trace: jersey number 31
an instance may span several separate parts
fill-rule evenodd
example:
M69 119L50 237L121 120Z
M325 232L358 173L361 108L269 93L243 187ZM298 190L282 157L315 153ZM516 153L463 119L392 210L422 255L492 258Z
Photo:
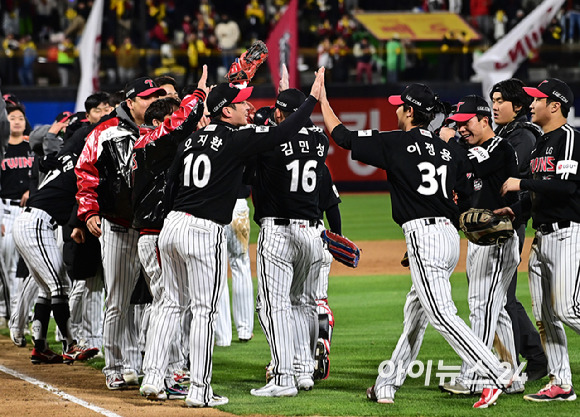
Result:
M420 162L417 166L422 176L422 184L417 188L417 192L423 195L433 195L437 193L440 187L445 198L448 198L446 187L447 166L443 165L437 168L431 162ZM439 179L440 183L436 180Z

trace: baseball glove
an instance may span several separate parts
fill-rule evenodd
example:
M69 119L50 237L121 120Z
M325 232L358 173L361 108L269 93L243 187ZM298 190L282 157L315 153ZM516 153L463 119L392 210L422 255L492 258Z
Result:
M236 83L249 82L254 76L257 70L262 63L265 62L268 56L268 50L266 44L259 40L251 45L231 66L225 77L230 83Z
M486 245L501 244L511 237L514 232L512 223L509 217L495 214L490 210L472 208L461 214L460 219L460 227L469 241L479 245Z
M346 238L328 230L325 230L321 233L321 237L327 248L334 258L335 259L349 267L356 268L360 258L360 250L356 244Z

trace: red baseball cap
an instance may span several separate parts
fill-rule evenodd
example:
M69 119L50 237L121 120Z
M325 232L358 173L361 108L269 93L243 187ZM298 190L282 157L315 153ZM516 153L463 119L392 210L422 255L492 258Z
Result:
M537 88L531 87L522 87L529 96L537 98L550 98L553 100L561 103L562 107L569 109L573 103L574 99L574 96L569 86L564 82L555 78L549 78L540 83Z
M207 98L207 106L212 117L214 117L220 113L221 109L231 104L238 103L245 101L251 96L254 87L246 87L241 89L230 83L221 83L211 90Z
M436 100L435 94L433 92L428 86L418 83L414 83L406 87L400 95L392 95L388 97L389 103L395 106L399 106L405 103L425 112L431 111L435 108Z
M125 88L125 97L128 99L134 99L137 97L147 97L152 95L156 93L161 95L165 95L166 91L162 88L158 87L156 83L152 79L148 77L142 77L134 80L127 84Z

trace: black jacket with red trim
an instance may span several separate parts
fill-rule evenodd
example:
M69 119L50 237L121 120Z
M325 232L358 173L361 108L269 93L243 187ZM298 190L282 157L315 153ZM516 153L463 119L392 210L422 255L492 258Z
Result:
M122 102L115 110L108 119L100 123L91 131L75 168L78 189L76 196L79 207L77 215L79 219L86 222L92 216L99 215L113 222L129 228L133 217L131 198L131 158L135 141L139 138L139 129L132 117L126 103Z
M184 98L179 108L157 128L142 127L139 140L135 143L132 161L132 199L134 210L133 227L139 229L143 232L158 232L161 228L166 214L163 205L164 196L167 180L167 172L174 158L179 143L197 129L197 124L203 115L204 107L203 103L206 96L203 90L197 89L190 95Z

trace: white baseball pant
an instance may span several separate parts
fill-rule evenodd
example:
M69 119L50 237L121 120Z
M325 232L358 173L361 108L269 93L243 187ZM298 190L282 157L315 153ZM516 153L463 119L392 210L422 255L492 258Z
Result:
M102 371L106 376L133 371L139 372L141 368L141 356L137 346L137 339L138 335L133 320L133 310L130 305L130 298L138 280L141 267L137 252L137 246L139 235L136 230L122 227L103 218L101 222L102 233L100 240L102 251L102 261L106 294L105 305L105 314L103 328L103 343L105 358L105 366Z
M232 222L225 227L228 258L232 275L232 304L234 321L239 339L251 339L254 325L254 296L248 242L250 229L249 208L246 199L238 199L234 208ZM215 331L216 345L221 346L230 346L232 339L232 329L229 298L229 292L226 285L220 299Z
M274 218L262 218L258 245L257 263L258 281L258 292L257 307L259 320L270 347L272 374L276 385L285 386L295 386L294 377L302 374L312 376L314 369L314 358L315 338L313 347L310 335L318 330L318 318L316 312L315 291L322 258L322 241L315 225L311 226L308 220L289 219L289 225L276 225Z
M509 363L515 371L517 367L518 358L516 353L511 319L505 308L507 291L520 260L519 249L519 237L515 234L501 245L481 246L469 241L466 266L467 276L469 281L468 292L468 299L470 310L471 329L484 343L490 350L494 345L494 340L497 331L498 342L495 346L501 358ZM478 378L473 371L469 371L468 365L464 361L458 380L474 392L480 392L483 388L482 384L478 383ZM517 390L522 389L522 383L515 380L511 388Z
M572 384L572 376L567 345L567 339L563 324L570 326L576 333L580 334L580 290L578 274L580 267L580 257L577 252L580 245L580 224L572 222L569 227L546 234L536 232L537 243L532 245L529 261L529 283L532 300L532 308L540 333L548 361L549 374L553 378L552 383L559 385Z
M457 314L457 310L453 301L449 279L459 259L459 235L450 220L442 217L414 219L403 224L410 265L412 284L411 290L407 295L404 311L404 328L389 362L393 368L393 372L381 372L376 380L374 390L378 398L392 398L406 378L409 365L416 359L422 343L426 327L430 323L446 340L461 358L473 369L480 360L482 365L477 367L479 375L491 381L499 387L504 387L500 380L504 373L499 361Z
M180 337L179 329L181 313L187 305L191 305L192 317L190 339L190 385L188 397L199 402L208 403L214 394L211 385L214 338L214 329L218 303L227 275L227 254L224 227L211 221L193 216L183 212L171 211L165 220L158 243L162 261L162 283L164 290L158 313L154 313L159 319L151 323L145 362L154 366L145 370L145 375L142 384L152 384L160 390L164 388L163 382L169 359L169 347L172 342Z
M159 264L157 244L159 235L150 234L140 236L138 246L139 257L143 266L153 298L152 303L147 308L143 318L148 318L147 323L142 322L142 331L147 333L146 341L150 340L151 324L160 319L154 314L159 313L159 308L154 308L155 304L161 303L164 290L162 279L162 271ZM175 337L169 347L169 357L168 368L166 372L166 384L173 385L171 378L173 372L180 371L186 367L186 358L182 356L181 343L181 337ZM144 360L143 367L144 370L150 369L154 364L149 365L146 361L152 357L146 355ZM147 344L145 344L144 352L147 352ZM154 338L151 343L156 343Z

